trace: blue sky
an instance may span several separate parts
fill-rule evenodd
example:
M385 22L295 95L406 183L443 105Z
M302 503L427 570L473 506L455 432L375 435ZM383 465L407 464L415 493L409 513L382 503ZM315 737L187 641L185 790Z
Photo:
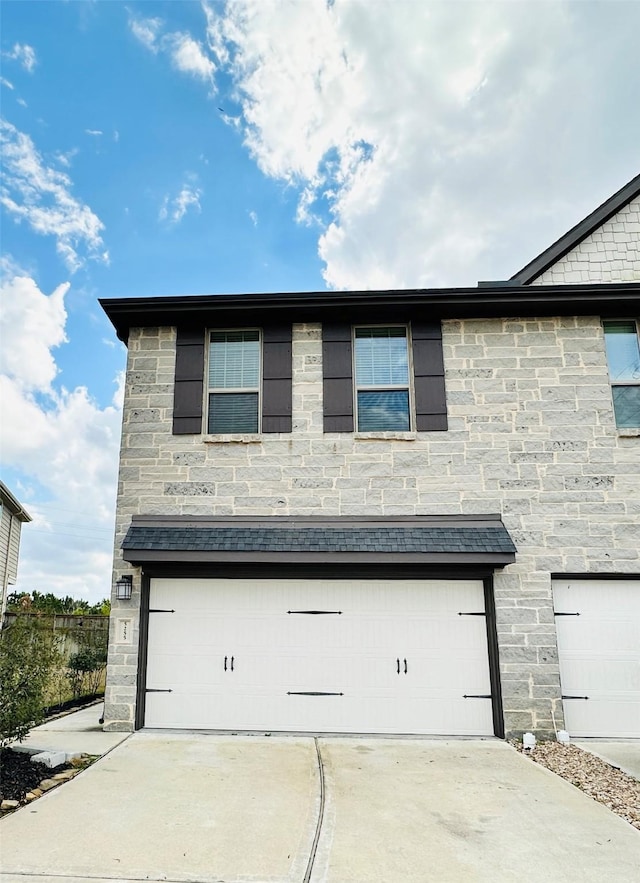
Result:
M640 5L623 2L410 2L406 0L237 0L233 4L189 2L2 2L1 77L4 182L2 192L2 477L35 518L24 528L19 588L68 593L96 600L109 592L123 352L96 298L228 292L474 285L479 279L506 279L639 171L640 122L638 113Z

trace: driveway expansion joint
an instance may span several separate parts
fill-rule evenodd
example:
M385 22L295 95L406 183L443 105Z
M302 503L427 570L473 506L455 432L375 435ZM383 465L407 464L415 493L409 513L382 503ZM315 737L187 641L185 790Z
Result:
M305 874L303 879L303 883L310 883L312 873L321 832L324 817L325 803L325 782L323 761L318 738L314 736L314 743L317 757L319 778L320 794L320 802L315 833Z

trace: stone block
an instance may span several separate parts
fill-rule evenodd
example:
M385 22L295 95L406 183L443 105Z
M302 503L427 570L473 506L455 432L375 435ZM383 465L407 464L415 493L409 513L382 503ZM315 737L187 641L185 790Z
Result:
M521 738L522 733L530 731L534 728L534 720L532 712L516 711L511 711L505 707L505 725L507 738Z
M104 713L105 721L114 722L112 723L118 722L123 724L128 723L133 721L133 706L126 704L120 704L105 702Z
M62 751L52 750L50 751L45 751L31 756L31 762L43 764L49 768L53 768L63 764L66 762L66 753Z

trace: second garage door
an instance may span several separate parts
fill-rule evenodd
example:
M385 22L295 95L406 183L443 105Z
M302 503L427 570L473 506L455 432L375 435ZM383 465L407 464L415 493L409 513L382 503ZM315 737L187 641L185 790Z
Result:
M561 681L566 725L571 736L637 738L640 734L640 581L631 579L565 579L555 581L553 587Z
M493 730L483 586L480 580L406 580L398 581L153 579L150 591L145 726L154 727L271 731L491 735Z

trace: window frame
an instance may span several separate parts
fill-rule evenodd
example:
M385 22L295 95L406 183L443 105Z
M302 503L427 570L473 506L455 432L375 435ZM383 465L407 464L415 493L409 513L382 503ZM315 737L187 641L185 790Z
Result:
M254 435L261 434L262 430L263 384L263 335L262 328L255 326L245 327L223 327L207 328L206 334L207 348L206 346L204 396L205 434L217 436L232 435ZM258 364L258 387L213 387L209 386L210 376L211 352L211 333L243 333L245 332L256 332L258 336L259 355ZM212 394L222 395L227 394L257 393L257 430L249 432L234 430L226 430L222 432L211 432L210 427L210 398Z
M607 349L607 332L606 327L607 323L619 322L633 324L635 328L636 341L638 348L638 352L640 355L640 320L635 318L625 317L609 317L602 319L603 338L609 383L611 394L612 406L615 426L620 431L640 431L640 418L635 426L626 426L618 424L614 399L613 390L618 387L638 387L640 390L640 376L635 380L618 380L613 378L611 372L611 365Z
M416 423L415 412L414 389L413 342L411 336L411 327L409 323L393 322L395 323L375 323L353 324L351 330L352 367L353 409L354 432L359 434L380 433L410 433L415 431ZM407 361L407 384L371 385L359 385L357 380L356 333L358 329L373 329L376 328L386 329L397 328L402 328L405 332L404 338L406 347ZM404 429L360 429L359 422L358 392L393 391L408 391L408 427Z

